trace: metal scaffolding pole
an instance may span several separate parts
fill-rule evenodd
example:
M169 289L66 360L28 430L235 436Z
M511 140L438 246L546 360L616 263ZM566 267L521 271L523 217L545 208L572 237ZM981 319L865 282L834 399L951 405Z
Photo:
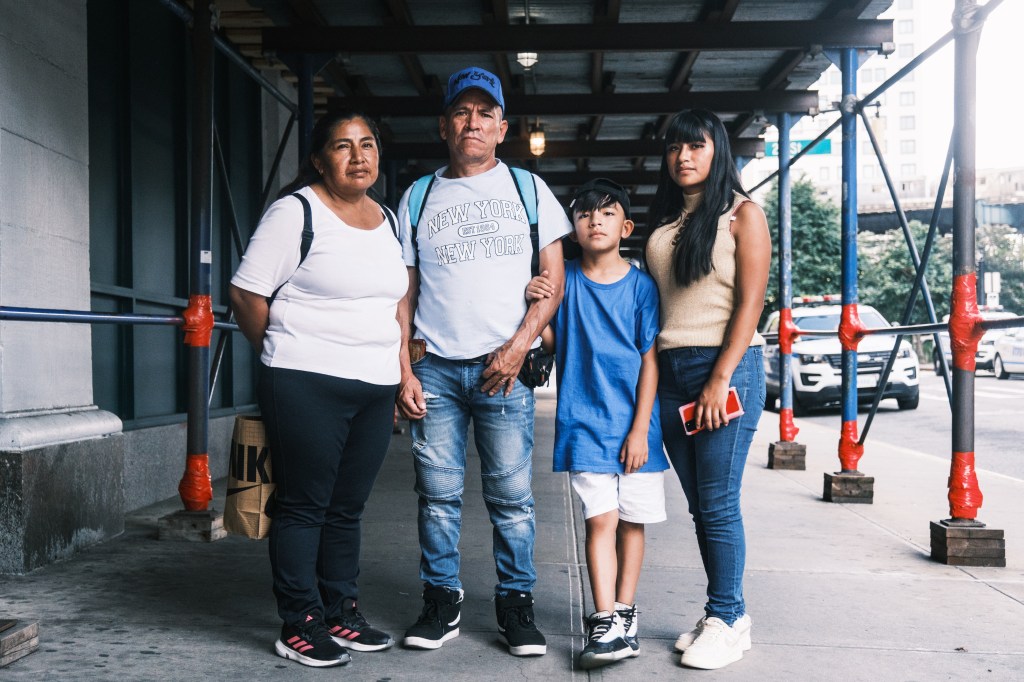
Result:
M798 431L793 422L792 342L794 329L792 319L792 214L790 156L790 137L792 117L788 112L778 115L778 147L779 169L778 196L779 266L778 277L780 316L780 350L779 361L780 383L780 441L787 442L793 441Z
M792 347L796 330L792 317L792 213L790 159L790 135L792 124L792 114L782 113L777 116L779 170L777 214L778 218L778 290L779 294L778 347L777 367L779 374L779 440L768 445L768 467L772 469L791 469L804 470L806 466L806 447L793 441L800 430L793 423L794 411L792 369Z
M839 330L839 337L842 343L842 431L839 446L839 457L844 474L855 472L864 446L857 446L857 409L858 405L857 366L857 351L858 333L862 328L858 313L857 244L857 124L856 103L858 57L856 49L842 49L840 54L842 85L841 122L842 136L841 276L842 288L842 315Z
M185 342L188 347L188 395L186 447L187 453L185 473L178 487L186 511L205 511L213 497L208 462L208 448L210 337L213 326L211 293L212 285L212 256L211 247L214 113L213 104L214 42L212 6L208 1L195 2L193 35L194 97L192 116L192 168L190 230L190 296L188 308L185 312Z
M953 351L952 385L953 405L952 439L953 467L951 472L949 498L952 518L974 519L982 502L974 471L974 417L975 353L981 331L975 324L980 318L977 306L975 238L976 68L977 53L980 36L980 24L974 24L970 16L976 4L973 0L957 0L955 17L954 136L953 221L953 286L950 322L950 334Z
M991 566L1006 567L1004 531L988 528L976 518L983 499L976 475L974 444L974 392L977 346L986 328L977 306L975 243L976 72L978 46L986 12L979 11L975 0L957 0L952 20L955 34L954 112L953 251L953 286L949 324L950 341L952 352L952 452L948 491L948 498L951 518L930 524L931 559L950 565Z

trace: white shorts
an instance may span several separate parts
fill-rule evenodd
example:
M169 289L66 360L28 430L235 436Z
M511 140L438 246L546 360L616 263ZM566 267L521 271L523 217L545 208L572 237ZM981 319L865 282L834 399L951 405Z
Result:
M588 519L617 509L620 520L640 524L657 523L667 519L664 486L664 472L634 473L628 474L585 472L570 472L571 485L582 502L584 517Z

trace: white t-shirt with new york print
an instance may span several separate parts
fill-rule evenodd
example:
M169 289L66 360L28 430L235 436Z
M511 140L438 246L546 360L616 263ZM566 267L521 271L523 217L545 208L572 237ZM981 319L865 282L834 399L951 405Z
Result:
M508 167L501 162L488 172L464 178L444 178L445 167L436 172L435 180L424 205L417 229L420 283L414 336L425 340L429 352L448 359L471 359L493 351L507 341L519 327L526 314L525 288L531 278L532 249L528 218ZM540 178L535 176L538 201L538 232L540 249L568 233L572 227L561 205ZM403 240L403 256L408 266L417 265L411 237L407 190L400 203L398 214Z

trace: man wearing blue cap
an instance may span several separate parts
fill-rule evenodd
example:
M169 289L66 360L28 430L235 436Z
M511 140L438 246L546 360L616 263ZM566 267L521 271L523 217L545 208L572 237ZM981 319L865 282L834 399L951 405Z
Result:
M543 181L528 172L511 169L494 156L507 131L501 82L494 74L475 66L451 74L438 131L449 147L449 164L411 186L399 205L404 257L411 277L408 303L400 313L406 336L425 344L425 356L412 359L404 350L398 407L410 420L419 504L420 576L424 584L422 614L405 634L404 646L434 650L459 634L463 593L459 575L459 542L468 428L471 419L481 466L483 495L493 528L493 550L497 574L495 601L499 630L513 656L546 654L546 641L534 623L533 610L535 517L531 487L534 409L534 391L517 379L526 356L559 305L564 272L560 238L572 229L563 209ZM523 294L534 270L543 271L556 287L557 295L528 305Z

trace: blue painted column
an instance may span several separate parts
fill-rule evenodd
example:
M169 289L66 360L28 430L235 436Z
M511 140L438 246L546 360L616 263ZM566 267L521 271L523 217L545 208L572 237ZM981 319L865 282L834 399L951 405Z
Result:
M857 260L857 162L856 128L857 124L856 104L858 56L856 49L847 48L840 51L840 65L842 81L841 123L842 137L841 273L842 291L842 313L838 336L842 344L842 429L839 444L839 456L843 472L855 472L864 447L858 444L857 427L857 351L858 333L862 327L857 310L858 299Z
M798 431L793 422L792 342L795 329L792 319L792 217L790 164L791 160L790 139L792 116L788 113L780 113L777 118L779 171L778 198L778 232L779 238L778 259L778 282L780 317L779 322L779 370L780 402L780 441L792 443Z

